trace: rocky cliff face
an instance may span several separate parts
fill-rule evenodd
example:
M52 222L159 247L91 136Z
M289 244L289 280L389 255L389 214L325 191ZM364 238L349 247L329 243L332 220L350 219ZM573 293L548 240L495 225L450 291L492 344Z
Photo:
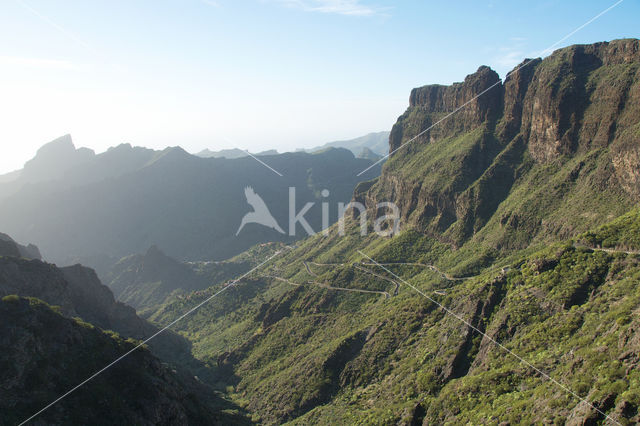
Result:
M622 40L609 43L601 43L585 46L574 46L556 52L551 56L538 64L523 101L523 120L521 131L526 137L531 155L539 162L549 162L563 155L608 146L614 143L628 130L638 124L637 118L640 111L639 102L637 65L640 61L639 40Z
M551 235L567 237L621 213L640 200L640 41L633 39L562 48L546 58L527 61L512 71L502 83L495 72L485 67L452 86L427 86L411 91L409 109L399 118L390 135L390 151L394 151L424 130L435 124L431 130L400 149L390 158L379 181L359 197L371 206L380 201L393 200L401 207L405 227L413 227L458 247L473 238L492 239L495 248L522 247L534 239ZM597 204L614 204L608 212L589 200L598 200ZM548 179L539 180L544 173Z
M501 109L503 89L498 74L487 66L482 66L475 73L468 76L463 83L456 83L450 86L430 85L412 90L409 99L410 104L404 121L404 116L399 119L403 121L403 126L394 126L390 136L390 151L397 149L402 143L418 134L443 119L458 109L455 120L444 120L420 137L420 142L430 142L440 139L449 135L472 130L488 120L494 120Z
M88 324L65 318L37 299L27 299L8 295L0 300L0 363L3 367L0 383L0 424L16 424L25 420L100 369L134 347L133 343L103 332ZM34 424L129 424L152 425L226 424L244 421L241 417L221 414L218 410L224 405L206 397L208 390L193 380L178 376L145 349L140 349L36 418Z

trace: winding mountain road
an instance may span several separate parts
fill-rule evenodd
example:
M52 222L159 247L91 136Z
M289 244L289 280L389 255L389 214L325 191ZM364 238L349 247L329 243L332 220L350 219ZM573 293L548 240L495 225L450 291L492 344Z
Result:
M339 291L352 292L370 294L377 294L385 296L386 299L391 297L389 293L385 291L381 291L361 289L347 288L339 287L335 287L328 284L314 281L307 281L307 285L308 284L314 285L325 289ZM274 279L295 286L304 286L304 284L296 283L288 279L276 276L268 275L263 275L263 277Z
M399 291L400 283L397 281L373 271L365 266L387 266L400 265L417 266L431 269L433 271L439 274L445 279L452 281L459 281L472 278L473 277L458 278L452 277L441 271L433 265L429 265L420 263L398 262L394 263L384 263L362 262L352 263L348 264L344 263L323 263L308 261L302 261L307 271L311 276L318 277L318 274L313 271L309 265L325 267L332 266L351 266L363 272L392 283L395 286L393 296L397 296ZM447 295L443 290L434 290L433 293L440 295ZM373 290L360 290L363 292L370 292ZM382 293L388 295L387 291Z
M466 277L454 277L441 270L435 265L416 262L387 262L383 263L367 262L364 261L351 263L324 263L309 261L302 261L308 274L313 277L318 278L319 274L313 271L310 265L322 267L343 267L347 266L352 267L360 271L391 283L395 286L393 296L397 296L399 291L400 283L397 281L374 271L368 268L374 266L409 266L427 268L441 276L445 280L457 282L475 278L474 276ZM332 286L325 282L311 281L305 283L330 290L382 295L389 299L391 295L386 291L369 290L339 287ZM622 253L630 255L640 255L640 251L603 248L597 248L575 244L575 242L573 247L589 249L595 251L601 251L609 253ZM306 284L296 283L288 279L277 276L269 275L262 276L278 280L294 286L302 286ZM441 289L431 291L435 294L445 296L447 292Z

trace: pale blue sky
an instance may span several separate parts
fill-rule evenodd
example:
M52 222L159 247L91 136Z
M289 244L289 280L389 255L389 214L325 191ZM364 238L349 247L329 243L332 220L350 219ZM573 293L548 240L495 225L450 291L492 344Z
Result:
M18 168L44 143L67 132L72 134L77 146L87 146L99 151L123 142L158 148L178 144L190 151L239 147L257 151L270 148L287 150L389 129L406 107L410 89L424 84L456 82L485 63L503 75L525 57L535 56L609 6L615 1L503 1L277 0L1 0L0 5L0 109L2 137L1 173ZM626 37L639 37L639 0L627 0L561 44L587 43Z

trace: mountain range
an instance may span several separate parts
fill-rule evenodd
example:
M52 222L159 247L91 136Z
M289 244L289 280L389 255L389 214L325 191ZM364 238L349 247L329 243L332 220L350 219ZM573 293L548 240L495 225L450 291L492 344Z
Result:
M377 160L386 154L388 150L388 145L389 131L371 133L354 139L329 142L324 144L310 149L301 149L297 151L312 153L325 150L331 148L344 148L349 150L358 158L372 159ZM200 157L207 158L225 158L232 159L245 157L249 155L246 151L237 148L215 151L205 149L195 154ZM268 150L251 155L263 156L261 155L276 155L279 153L275 150ZM2 178L0 175L0 182Z
M207 149L202 150L195 154L196 156L204 158L220 158L235 159L245 157L250 155L247 152L240 149L235 148L233 149L225 149L218 151L214 151ZM277 150L269 150L261 152L252 155L260 156L267 155L276 155L278 154Z
M369 176L354 177L374 162L356 158L350 150L333 148L313 154L301 152L259 157L282 177L252 159L197 158L176 147L159 152L118 146L130 161L113 172L96 156L66 148L67 171L34 172L49 161L31 162L15 181L2 185L0 220L9 236L0 239L0 309L3 365L17 365L2 382L4 410L19 407L20 419L136 344L123 339L143 339L157 329L172 328L157 343L124 362L121 371L106 371L91 388L46 414L48 423L86 422L93 407L107 419L106 407L121 414L120 423L148 423L373 424L639 424L640 418L640 40L628 39L562 48L545 58L526 60L501 80L496 72L484 65L457 84L424 86L411 90L408 107L389 132L389 159ZM352 200L364 204L366 211L350 210L339 222L334 215L327 232L291 240L254 225L236 240L232 237L244 212L243 188L250 185L264 197L278 222L286 224L287 204L276 188L298 182L299 202ZM37 259L39 250L18 245L11 237L40 244L45 258L107 257L98 273L118 296L119 302L92 270L79 265L61 268ZM399 206L399 228L386 236L372 232L385 202ZM126 402L112 392L120 377L135 377L125 389ZM75 375L66 360L87 368ZM336 199L321 196L327 188ZM48 147L45 158L57 158ZM156 390L145 398L151 382Z
M341 236L334 224L329 236L316 235L298 244L238 286L233 294L225 294L176 326L178 332L190 338L194 356L216 366L216 374L232 388L229 396L264 424L601 424L638 422L640 345L639 324L640 218L640 49L638 40L618 40L608 43L571 46L542 59L528 60L503 80L486 66L452 86L425 86L411 91L409 107L390 131L390 150L398 150L386 163L379 178L357 185L353 198L367 205L369 230L379 201L392 201L401 207L401 229L394 237L361 236L358 214L346 217L346 236ZM148 318L163 325L216 291L216 287L170 303ZM425 133L427 127L464 105L468 106Z
M330 142L317 147L304 150L307 152L316 152L332 148L345 148L350 150L357 158L369 158L375 156L376 160L388 153L388 149L389 131L383 131L381 132L374 132L354 139Z
M301 152L262 156L259 161L250 157L234 159L195 157L178 147L157 151L123 144L97 156L84 149L75 149L70 137L66 136L44 146L13 181L0 184L0 220L6 232L20 240L37 241L47 259L62 264L81 262L99 268L115 259L142 252L154 244L180 260L222 260L238 254L256 244L271 241L292 241L308 235L308 231L299 224L288 230L289 200L296 203L293 207L298 212L307 203L315 204L303 215L315 233L324 227L322 202L332 205L327 217L328 225L338 220L338 202L347 203L358 180L357 172L373 164L371 160L355 158L349 150L332 148L315 154ZM244 195L248 187L252 188L264 202L283 232L249 223L236 237L242 217L252 209ZM372 178L380 173L377 165L365 177ZM290 197L290 188L295 188L295 198Z

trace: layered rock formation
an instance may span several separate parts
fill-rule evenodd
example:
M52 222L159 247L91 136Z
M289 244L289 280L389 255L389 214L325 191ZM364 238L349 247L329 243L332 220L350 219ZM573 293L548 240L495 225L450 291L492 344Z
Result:
M526 60L501 82L496 73L484 66L461 82L450 86L430 85L411 91L409 107L394 126L390 138L390 152L395 151L378 182L365 193L357 195L372 207L379 201L392 200L401 207L405 226L413 227L458 247L473 237L492 240L495 247L522 247L534 239L554 235L567 237L621 213L640 200L640 130L637 119L640 115L640 63L639 40L631 39L584 46L578 45L559 50L544 59ZM590 197L600 198L605 203L612 203L610 209L584 211L585 201ZM510 204L510 210L499 208ZM545 173L546 179L538 180Z

